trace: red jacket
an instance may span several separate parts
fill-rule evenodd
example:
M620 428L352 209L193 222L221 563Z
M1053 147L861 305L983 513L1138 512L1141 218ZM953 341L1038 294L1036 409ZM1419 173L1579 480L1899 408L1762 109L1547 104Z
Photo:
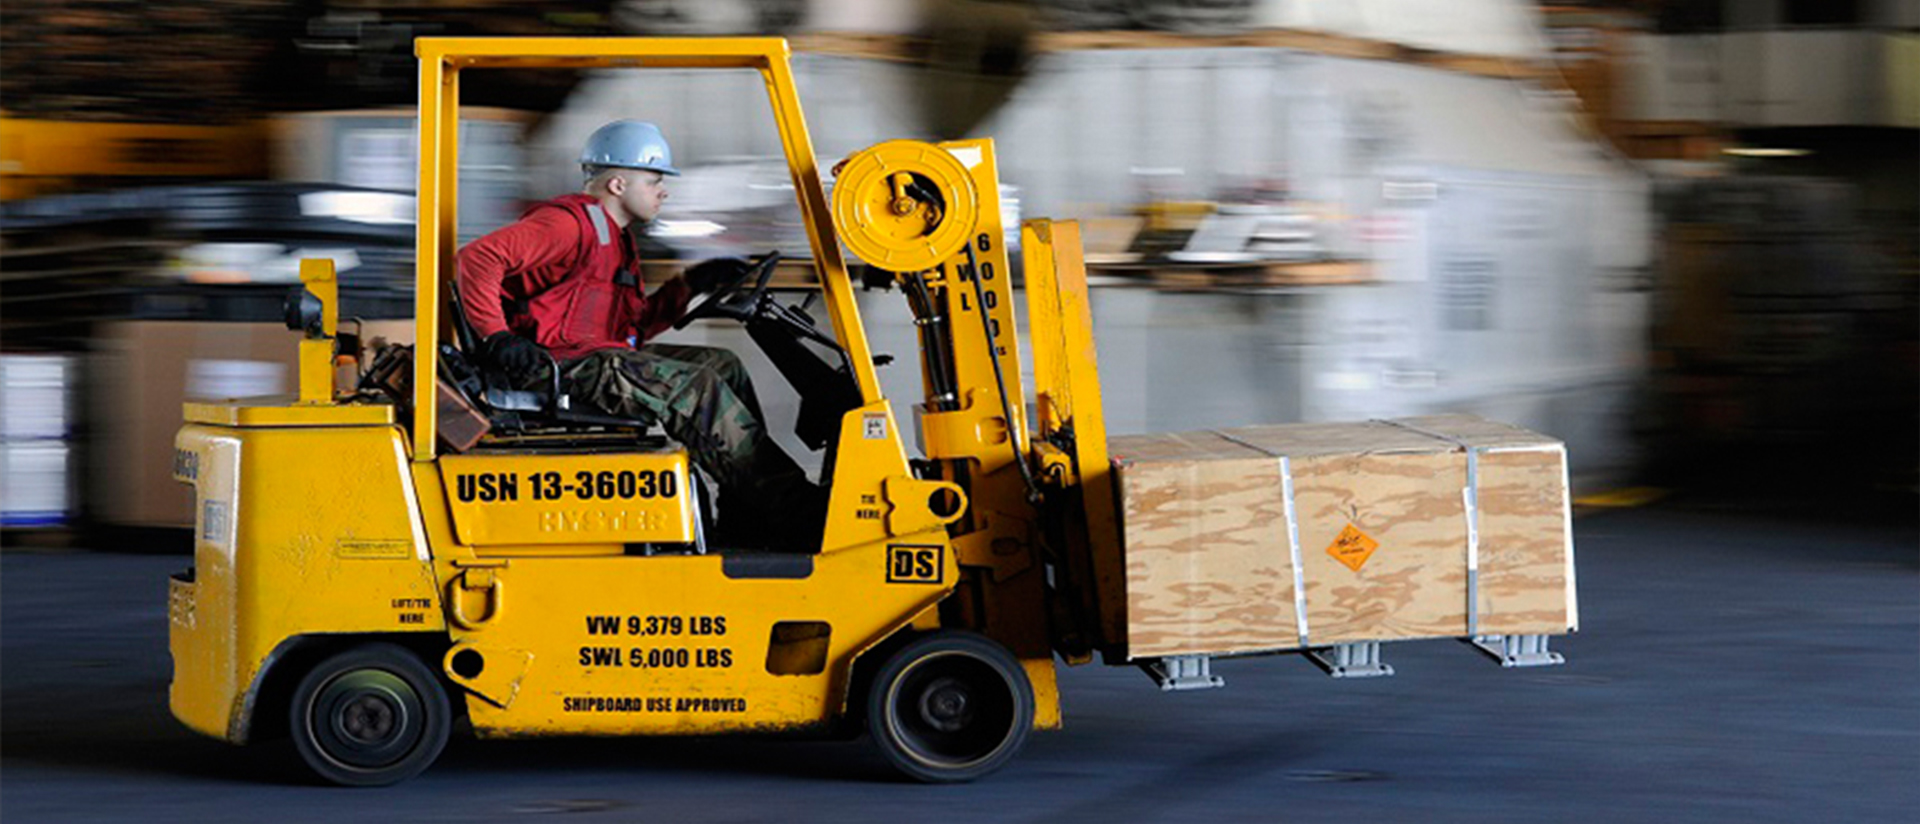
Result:
M536 205L515 222L467 244L457 254L457 285L469 322L481 339L506 330L536 341L564 362L601 349L634 347L661 332L682 315L691 296L683 280L675 278L648 295L643 291L632 241L590 195L570 194Z

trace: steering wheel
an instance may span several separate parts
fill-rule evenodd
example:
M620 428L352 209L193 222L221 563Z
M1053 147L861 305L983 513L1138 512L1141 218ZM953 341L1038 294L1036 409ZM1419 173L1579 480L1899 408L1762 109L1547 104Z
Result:
M711 317L721 317L744 321L749 320L765 292L782 254L775 249L753 260L736 278L718 287L700 303L692 307L673 324L673 329L683 329L693 321ZM754 282L750 289L741 288L750 280Z

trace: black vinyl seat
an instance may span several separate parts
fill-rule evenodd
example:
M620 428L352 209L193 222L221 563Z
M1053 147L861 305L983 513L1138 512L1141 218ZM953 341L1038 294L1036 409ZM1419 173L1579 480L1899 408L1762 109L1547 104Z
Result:
M548 352L549 378L545 386L530 389L517 387L506 372L486 358L482 344L467 317L456 286L449 289L453 324L458 347L442 343L439 358L441 378L467 396L498 430L515 434L556 429L616 428L634 430L634 435L644 435L653 423L644 419L623 417L574 408L562 385L560 363Z
M651 421L573 409L562 385L560 363L548 352L549 381L540 389L517 388L505 371L489 361L466 315L456 287L449 289L457 347L441 343L438 363L442 380L457 389L487 417L497 434L486 435L476 449L491 447L517 452L558 450L568 452L639 449L656 452L673 447L664 435L650 435ZM708 493L695 494L699 522L710 525L714 517ZM702 555L707 551L704 538L697 538L694 545ZM648 544L641 554L656 554L658 548ZM697 489L702 482L693 474L692 485Z

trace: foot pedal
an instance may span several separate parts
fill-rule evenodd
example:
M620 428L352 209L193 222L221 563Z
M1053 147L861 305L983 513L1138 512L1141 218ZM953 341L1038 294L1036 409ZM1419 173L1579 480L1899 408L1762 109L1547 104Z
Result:
M1498 661L1503 668L1561 665L1565 657L1548 649L1549 635L1482 635L1471 638L1470 643L1476 648Z
M1394 669L1380 660L1380 642L1360 642L1335 645L1331 647L1307 650L1307 656L1334 678L1360 678L1393 676Z
M1202 655L1166 657L1139 662L1140 668L1155 680L1162 691L1180 691L1224 687L1224 678L1210 674L1210 657Z

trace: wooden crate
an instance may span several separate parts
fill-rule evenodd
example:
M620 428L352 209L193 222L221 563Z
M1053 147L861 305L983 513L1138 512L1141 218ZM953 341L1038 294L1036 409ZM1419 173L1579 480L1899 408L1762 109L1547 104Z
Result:
M1112 438L1125 553L1126 652L1130 658L1281 651L1355 642L1498 635L1564 634L1577 627L1564 447L1560 442L1526 430L1469 416L1435 416L1391 421L1284 425Z
M95 334L91 370L95 377L88 389L93 440L89 445L87 516L106 525L140 527L191 527L195 521L193 489L174 480L171 471L175 435L182 425L182 402L242 395L286 394L298 388L297 336L279 323L129 320L104 323ZM412 343L414 328L412 320L372 320L363 324L364 341L382 338L395 343ZM223 362L229 369L217 387L208 378L213 371L200 361Z

